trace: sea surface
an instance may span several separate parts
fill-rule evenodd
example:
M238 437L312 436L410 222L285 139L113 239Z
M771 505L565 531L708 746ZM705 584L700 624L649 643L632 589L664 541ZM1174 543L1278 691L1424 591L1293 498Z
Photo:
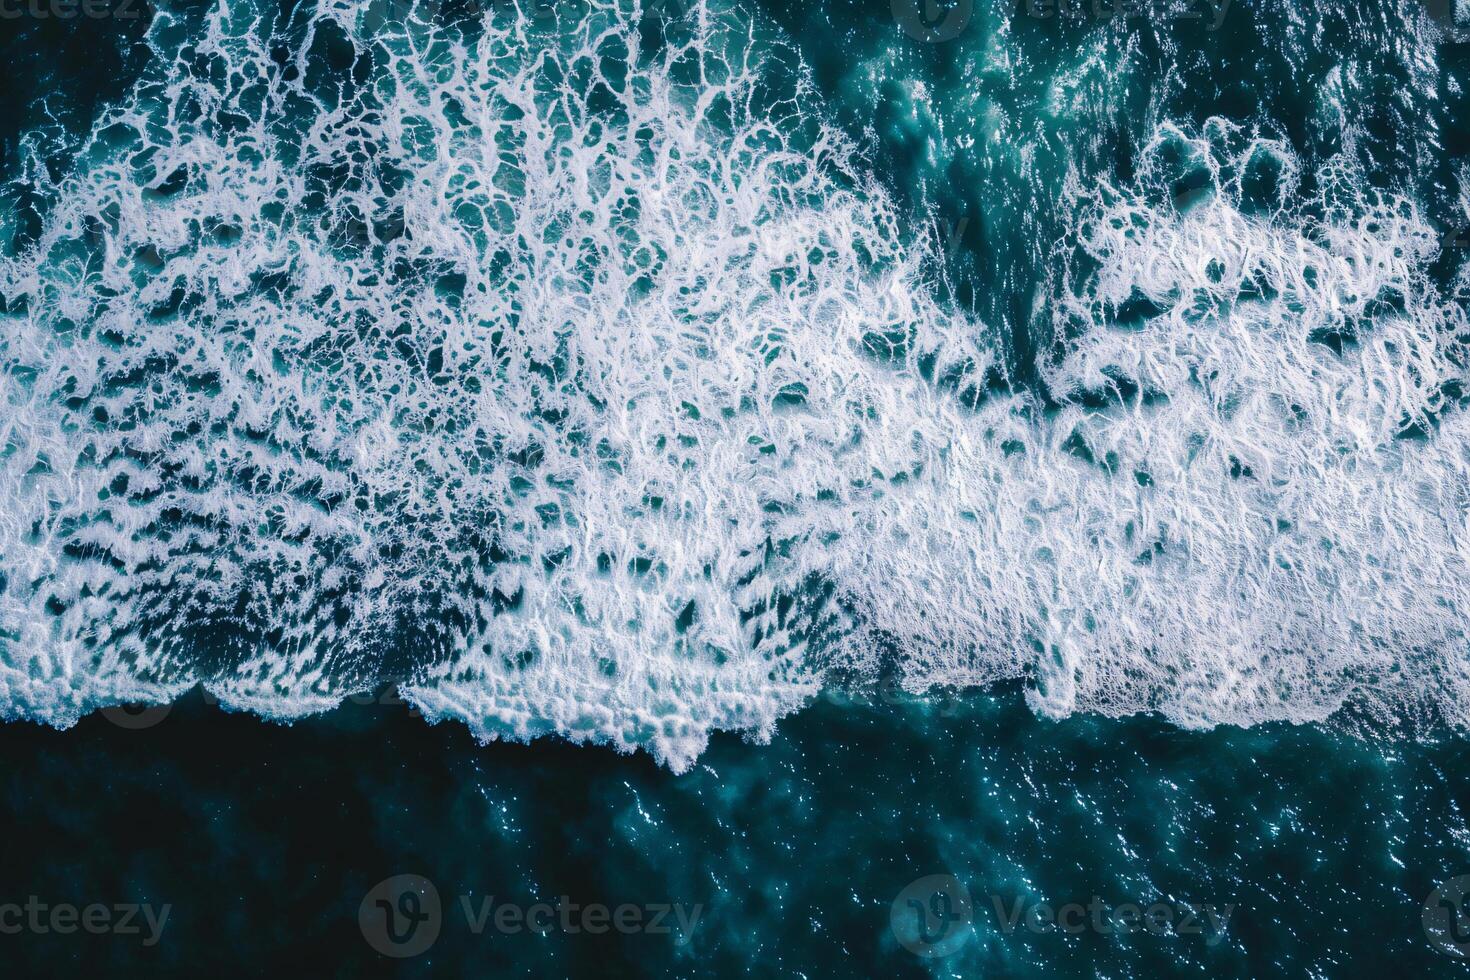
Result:
M1470 832L1464 811L1470 684L1470 6L1453 0L975 0L352 1L0 0L0 59L11 69L0 132L0 960L27 975L248 975L303 966L326 975L1373 975L1454 975L1470 958Z

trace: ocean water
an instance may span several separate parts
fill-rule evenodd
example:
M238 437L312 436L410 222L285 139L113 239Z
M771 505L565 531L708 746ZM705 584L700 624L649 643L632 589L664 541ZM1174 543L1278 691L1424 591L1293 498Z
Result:
M480 747L462 725L429 726L396 706L357 702L284 728L185 699L153 727L127 731L94 714L68 732L21 724L2 732L0 877L9 903L147 903L167 918L156 942L141 913L135 935L29 932L3 938L9 976L261 974L274 970L336 976L1003 976L1457 976L1466 969L1446 932L1426 932L1425 901L1470 867L1464 751L1454 737L1390 745L1282 723L1186 733L1148 718L1036 720L1012 685L935 704L878 692L823 699L783 721L768 747L720 733L692 769L677 778L648 758L550 740ZM359 919L364 896L380 882L409 874L434 885L438 913L399 959L381 956L382 921ZM906 904L894 930L893 903L915 880L951 875L972 898L968 928L945 956L919 942ZM506 931L494 926L496 912L564 899L579 906L685 906L688 935L671 912L662 931L587 932L585 920L541 914L542 935L508 918ZM1106 903L1109 933L1074 912L1068 933L1041 920L1005 931L1014 910ZM1179 910L1165 931L1124 933L1116 911L1128 903ZM1222 934L1208 930L1207 905L1226 919ZM1207 927L1191 932L1182 917L1190 910Z
M1470 422L1465 414L1470 273L1470 11L1451 1L1352 0L1319 10L1283 0L528 3L408 0L28 3L0 8L0 52L21 81L0 118L0 822L0 940L27 970L224 970L306 961L332 972L767 972L1133 976L1146 971L1333 976L1378 965L1448 973L1470 953L1461 754L1470 713ZM36 905L137 904L143 933L59 929ZM499 927L496 904L558 926Z

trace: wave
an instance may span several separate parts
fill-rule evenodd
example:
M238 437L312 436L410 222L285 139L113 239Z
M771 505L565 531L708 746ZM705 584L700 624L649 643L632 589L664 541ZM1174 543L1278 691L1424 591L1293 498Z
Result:
M1434 285L1441 240L1410 198L1372 190L1343 156L1303 189L1291 148L1218 119L1198 129L1163 123L1126 186L1076 180L1064 191L1068 232L1037 295L1051 343L1034 390L1014 384L998 332L945 302L938 243L917 234L850 138L831 127L796 57L759 19L708 4L670 20L618 2L496 9L443 26L428 5L331 3L294 13L232 1L195 15L159 14L148 36L154 63L130 95L103 115L60 175L44 133L27 142L27 166L0 203L0 399L0 715L64 726L110 703L167 700L200 682L228 706L283 720L324 709L389 677L430 719L459 718L484 739L556 735L648 750L676 771L689 767L716 729L768 739L777 721L841 676L893 674L911 691L1023 677L1041 713L1156 711L1184 726L1322 719L1350 700L1394 717L1427 712L1465 724L1470 429L1453 406L1465 378L1463 305Z

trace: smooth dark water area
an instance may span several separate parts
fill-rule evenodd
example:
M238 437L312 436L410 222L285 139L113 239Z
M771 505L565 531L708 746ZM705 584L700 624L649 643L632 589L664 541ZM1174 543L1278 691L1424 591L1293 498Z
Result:
M1421 925L1423 902L1439 882L1470 870L1465 756L1458 741L1376 744L1301 726L1188 733L1148 719L1034 718L1014 689L921 703L900 696L828 697L786 721L767 747L720 735L692 772L674 776L646 758L556 742L478 746L458 724L426 725L400 704L357 704L287 727L220 711L193 694L152 727L129 731L96 714L66 733L15 723L0 730L0 902L171 904L171 914L156 945L144 947L146 935L0 935L7 975L265 975L275 971L328 975L735 975L747 969L811 976L1050 975L1144 976L1204 971L1209 976L1446 975L1464 966L1431 945ZM670 935L472 932L459 899L531 904L564 896L578 903L703 906L687 944ZM1005 933L996 904L1091 902L1235 905L1221 942L1197 935ZM399 874L420 874L436 884L444 911L439 939L420 957L398 961L378 955L363 938L357 909L373 884ZM890 903L912 880L952 873L974 897L974 934L958 952L931 962L900 947L890 926Z

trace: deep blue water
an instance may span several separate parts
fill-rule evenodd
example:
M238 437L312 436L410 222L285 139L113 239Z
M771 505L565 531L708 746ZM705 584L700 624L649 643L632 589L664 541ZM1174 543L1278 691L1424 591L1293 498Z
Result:
M844 976L1234 975L1238 976L1453 975L1464 965L1431 945L1421 919L1435 885L1470 869L1463 752L1455 738L1387 746L1288 725L1187 734L1149 719L1039 721L1005 690L927 705L875 693L864 703L823 701L785 721L770 747L719 735L694 771L675 777L646 759L556 743L479 747L456 725L425 726L401 707L361 703L286 728L216 711L191 697L153 727L130 732L94 716L65 734L20 724L4 729L0 817L9 831L0 859L6 899L172 905L158 944L139 936L26 934L3 940L14 975L258 973L306 968L329 975L737 975L743 972ZM472 931L459 898L527 907L566 895L574 904L702 906L691 935L567 933ZM1004 933L1002 910L1094 902L1232 907L1223 936L1033 932ZM359 904L380 880L418 874L435 884L443 909L439 938L422 955L395 963L377 955L359 930ZM890 926L891 904L913 880L952 874L973 898L973 935L953 954L933 961L902 948Z

